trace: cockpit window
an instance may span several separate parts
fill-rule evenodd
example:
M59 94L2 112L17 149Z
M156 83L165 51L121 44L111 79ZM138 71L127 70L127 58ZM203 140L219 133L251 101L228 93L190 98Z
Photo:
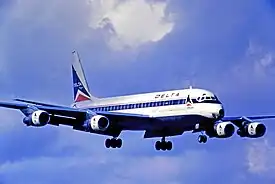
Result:
M211 100L212 98L210 96L206 96L206 100Z
M199 103L220 103L218 99L215 95L210 95L202 94L201 96L197 97L196 101Z
M212 100L212 97L205 94L203 94L203 95L198 97L197 100L198 102L202 102L206 100Z

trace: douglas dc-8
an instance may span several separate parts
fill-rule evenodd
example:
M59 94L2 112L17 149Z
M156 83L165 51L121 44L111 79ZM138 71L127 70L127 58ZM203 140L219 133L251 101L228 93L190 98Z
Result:
M94 97L90 92L78 53L73 50L72 74L74 99L73 103L69 106L50 104L22 99L16 99L12 102L0 102L0 106L20 110L24 115L23 123L28 126L41 127L48 124L57 126L62 125L67 125L76 130L109 136L105 141L105 148L122 148L122 141L119 137L122 131L145 131L143 138L153 138L160 137L160 141L155 141L155 150L172 150L172 142L165 139L167 137L181 135L185 132L190 131L194 133L199 133L198 140L199 143L206 143L208 138L229 138L236 132L241 137L255 138L262 137L266 132L266 128L264 124L255 121L263 119L275 118L275 115L255 116L244 116L226 117L224 108L221 102L216 95L207 90L201 89L196 89L191 87L187 89L148 93L124 96L101 98Z

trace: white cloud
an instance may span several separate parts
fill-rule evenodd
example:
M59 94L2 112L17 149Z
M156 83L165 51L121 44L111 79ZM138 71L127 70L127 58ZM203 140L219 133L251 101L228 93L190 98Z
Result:
M269 83L274 81L275 80L270 80L270 77L274 76L275 72L275 52L274 50L257 43L251 41L248 46L247 49L244 54L244 57L241 58L239 63L233 68L233 76L237 78L237 82L241 83L246 86L248 86L252 83L263 84Z
M131 48L135 48L149 42L156 42L162 39L162 38L173 30L174 24L171 19L171 14L166 13L168 2L154 1L149 2L145 0L127 0L123 1L117 0L90 0L91 10L91 19L90 26L95 29L99 29L104 28L103 30L107 31L109 36L108 42L112 48L117 49L121 49L129 47Z
M266 139L262 140L264 141L258 141L253 143L249 145L247 151L248 151L247 158L247 163L248 171L252 173L271 177L274 177L273 174L275 170L275 161L274 157L275 153L275 146L271 145L271 143Z
M68 181L71 183L90 183L90 181L85 178L93 178L93 182L98 183L119 183L179 183L184 178L188 179L188 175L193 173L204 163L202 159L203 155L202 153L192 151L182 155L172 156L132 156L112 153L109 149L108 154L101 156L101 157L92 153L86 156L80 155L56 157L36 157L12 162L8 161L0 165L0 175L4 176L5 180L5 183L13 183L19 180L24 183L30 182L35 183L43 179L45 183L56 181ZM17 178L13 178L16 174Z
M263 47L263 46L250 42L249 46L247 50L247 54L246 55L249 60L248 62L251 62L254 75L259 78L261 78L265 77L269 74L271 70L274 70L275 62L275 55L274 51Z
M99 30L102 36L107 35L107 44L111 46L112 49L135 48L147 43L160 41L162 38L173 30L174 24L171 13L167 13L168 2L164 1L129 0L104 0L68 1L59 0L55 1L43 1L39 2L32 0L18 0L13 5L9 12L8 20L8 27L11 24L21 25L21 31L28 30L32 30L44 28L58 28L65 32L63 34L68 34L75 39L89 39L95 36L96 32L92 30Z

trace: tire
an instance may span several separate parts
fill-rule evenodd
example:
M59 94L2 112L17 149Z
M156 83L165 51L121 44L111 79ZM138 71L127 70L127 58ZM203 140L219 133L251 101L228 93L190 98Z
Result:
M111 146L111 140L110 139L106 139L105 142L105 146L106 148L110 148Z
M112 148L116 148L116 139L111 139L110 142L111 142L111 146Z
M202 142L203 140L203 143L205 143L207 142L207 136L204 135L203 138Z
M203 138L202 135L199 135L198 138L198 142L201 143L203 142Z
M159 141L158 140L155 144L155 148L156 150L160 150L162 146L161 147L161 142Z
M167 141L165 145L167 146L165 146L167 150L170 150L168 151L172 150L172 148L173 146L171 141L168 141L168 143Z
M121 148L122 146L122 139L117 139L116 142L116 146L117 148Z

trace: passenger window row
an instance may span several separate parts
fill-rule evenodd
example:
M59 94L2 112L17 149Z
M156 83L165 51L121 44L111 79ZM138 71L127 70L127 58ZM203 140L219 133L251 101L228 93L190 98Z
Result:
M175 105L184 104L185 100L183 99L179 100L171 100L167 101L151 102L144 103L132 104L119 105L113 106L109 106L93 108L90 110L99 111L109 111L120 110L133 109L140 108L153 107L162 106Z
M174 105L185 104L186 99L183 99L179 100L171 100L167 101L151 102L143 103L131 104L107 106L101 107L91 108L91 110L96 111L111 111L122 110L133 109L151 107L166 106L170 105ZM202 101L198 101L197 99L191 99L192 103L209 103L218 104L222 103L220 101L216 99L214 100L206 99Z

